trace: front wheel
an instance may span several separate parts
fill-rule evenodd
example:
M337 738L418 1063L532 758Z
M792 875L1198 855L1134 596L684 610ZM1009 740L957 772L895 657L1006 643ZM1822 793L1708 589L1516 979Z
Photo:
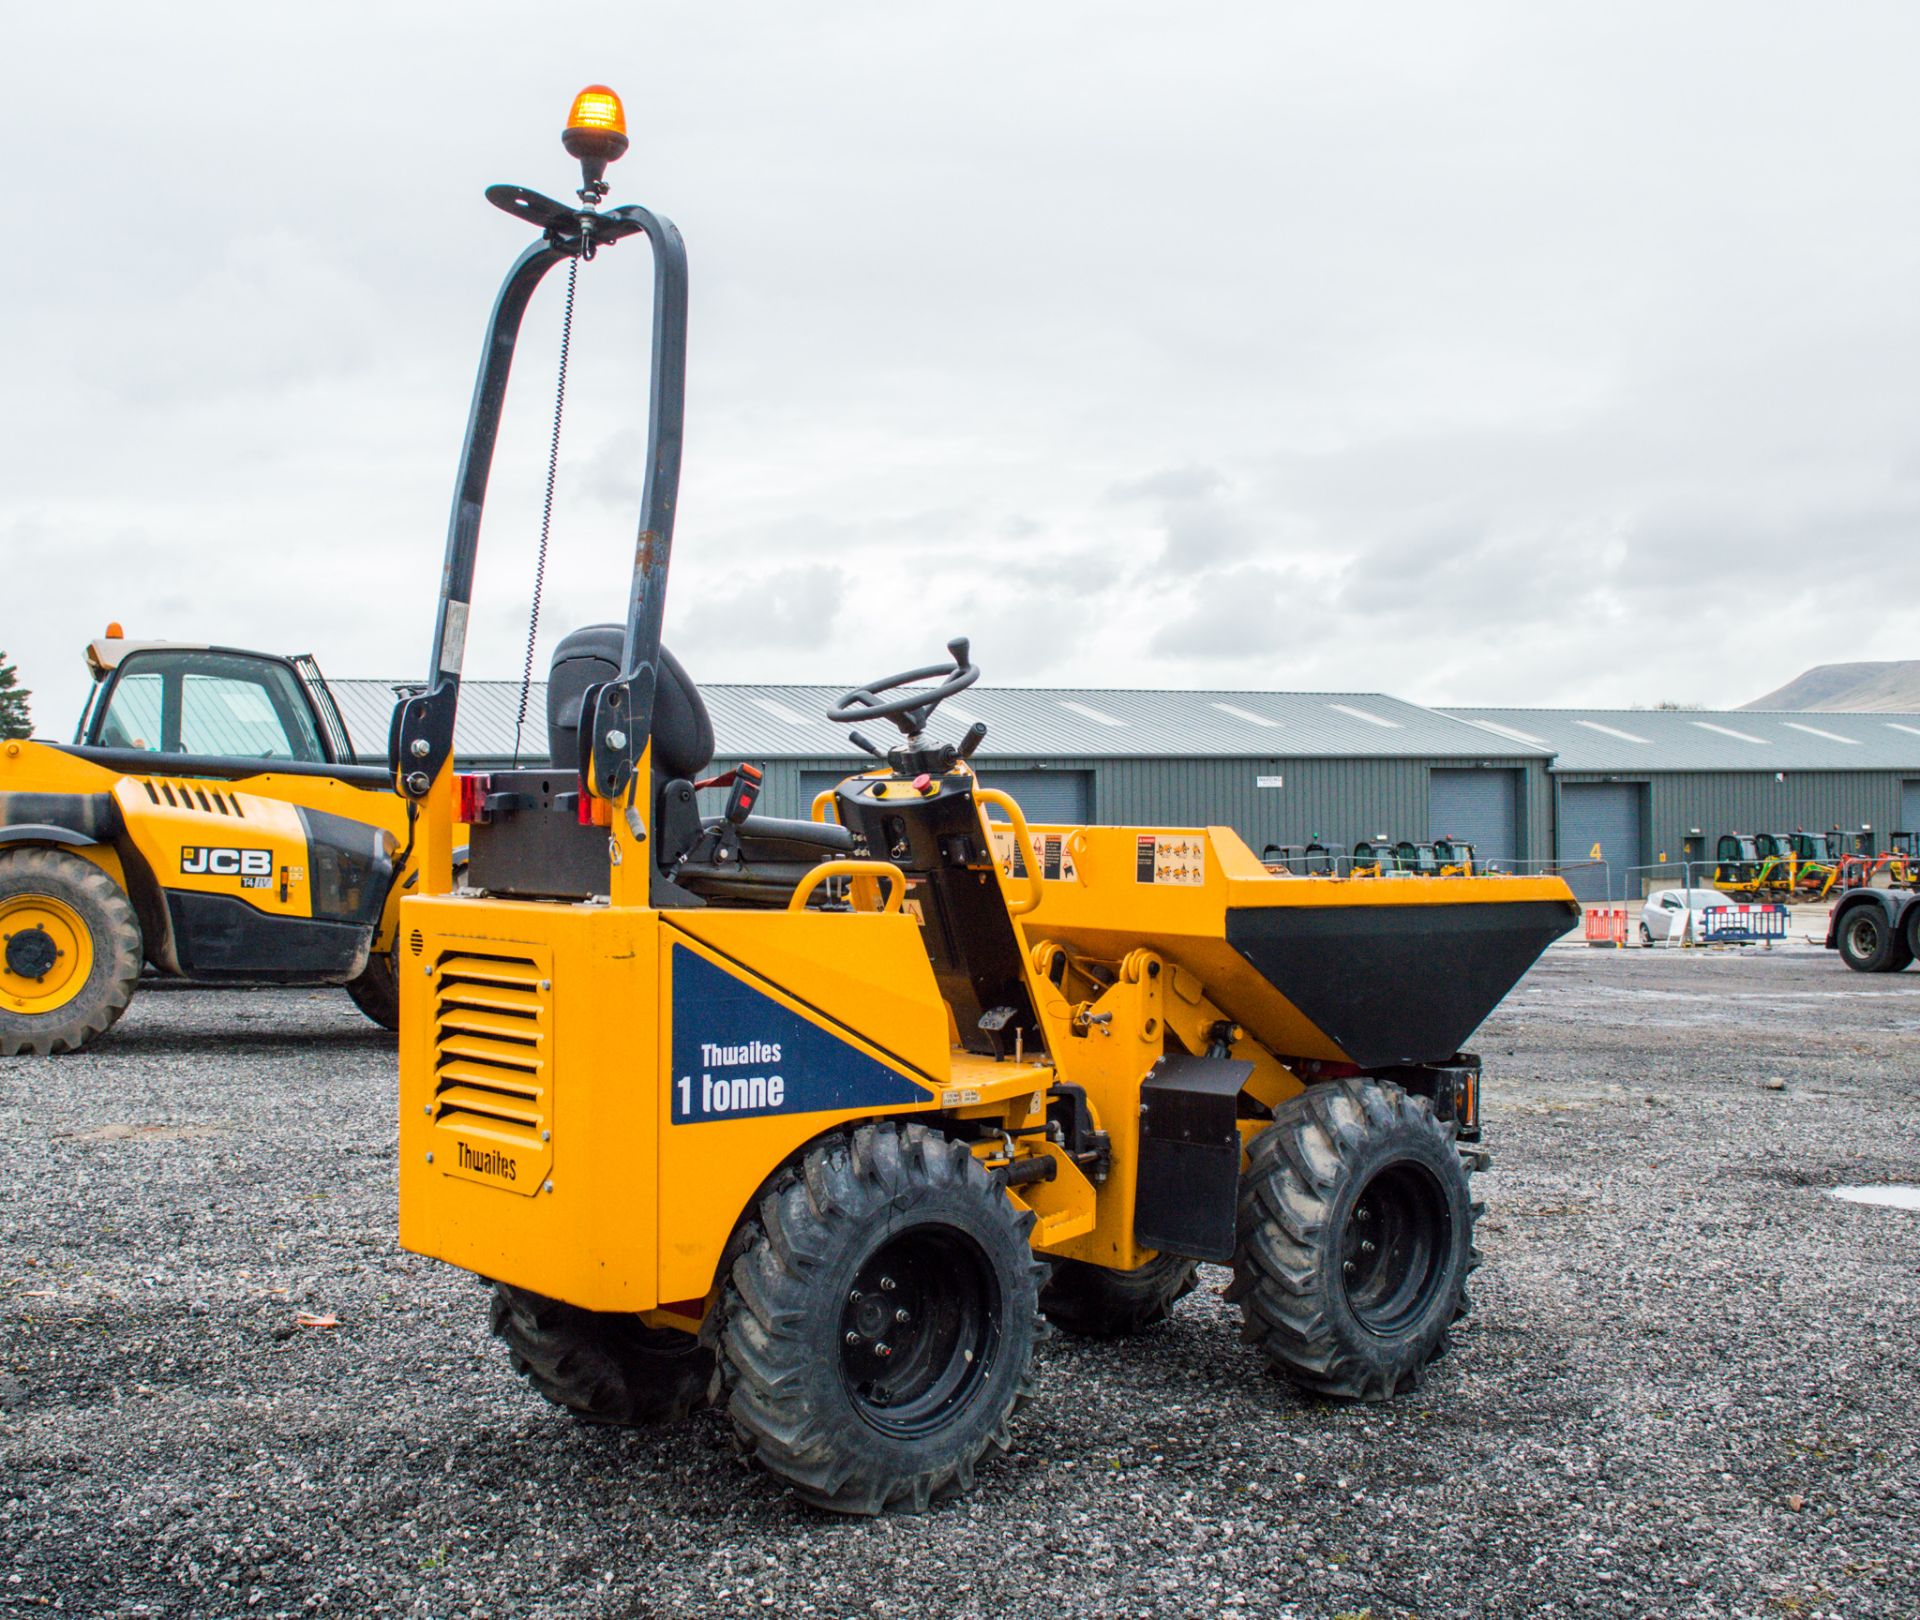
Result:
M1650 927L1643 921L1639 926L1639 931L1642 945L1649 948L1656 943Z
M1032 1213L1018 1209L965 1145L918 1124L877 1123L821 1142L765 1196L736 1238L736 1258L708 1332L719 1350L717 1390L744 1451L815 1507L871 1515L895 1504L917 1510L970 1487L980 1458L1010 1445L1009 1418L1030 1387L1038 1326L1038 1292L1047 1270L1029 1248Z
M45 1055L80 1050L116 1023L134 995L144 951L139 926L129 897L101 867L63 850L35 847L0 851L0 1056Z
M1383 1400L1417 1385L1427 1365L1446 1350L1450 1325L1466 1310L1466 1278L1476 1259L1472 1244L1473 1209L1466 1172L1449 1125L1437 1120L1429 1102L1387 1082L1348 1079L1318 1084L1280 1107L1271 1127L1252 1140L1241 1185L1234 1280L1227 1295L1242 1308L1244 1335L1291 1381L1317 1394L1356 1400Z

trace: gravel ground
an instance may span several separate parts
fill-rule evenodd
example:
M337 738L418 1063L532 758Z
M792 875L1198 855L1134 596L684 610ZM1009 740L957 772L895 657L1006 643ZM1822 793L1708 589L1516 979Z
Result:
M972 1498L924 1517L841 1522L808 1511L735 1461L715 1418L652 1434L578 1426L520 1385L484 1329L484 1292L469 1278L395 1248L392 1048L336 992L149 993L95 1054L0 1067L0 1613L681 1616L1026 1615L1519 1616L1910 1616L1920 1612L1919 1214L1833 1200L1836 1182L1920 1181L1920 974L1855 977L1827 953L1608 952L1554 949L1483 1030L1491 1171L1476 1310L1422 1392L1384 1408L1323 1405L1262 1374L1214 1287L1203 1287L1166 1327L1119 1345L1054 1340L1012 1456L986 1469ZM295 1326L300 1311L338 1318L337 1328Z

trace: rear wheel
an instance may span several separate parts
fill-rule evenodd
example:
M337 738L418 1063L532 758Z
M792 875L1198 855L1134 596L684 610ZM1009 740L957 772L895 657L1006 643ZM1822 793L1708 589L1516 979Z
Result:
M392 946L388 951L373 951L361 976L347 983L346 988L355 1006L374 1023L389 1031L397 1031L400 1023L399 993L399 971L400 936L397 927ZM453 864L453 883L456 893L467 885L468 861L457 857Z
M1906 963L1900 959L1903 952L1891 920L1877 903L1856 905L1840 919L1836 941L1839 954L1847 966L1855 971L1876 973L1896 970Z
M384 1029L395 1032L399 1026L399 987L395 953L390 951L372 951L362 975L346 984L347 991L355 1006L372 1021Z
M1010 1446L1009 1418L1029 1390L1039 1325L1038 1291L1047 1271L1029 1249L1033 1214L1018 1209L965 1145L923 1126L882 1122L822 1142L769 1192L738 1234L735 1260L711 1327L718 1349L719 1389L740 1444L752 1458L817 1507L869 1515L896 1504L916 1510L970 1487L980 1458Z
M0 852L0 1056L43 1055L80 1050L106 1031L128 1006L136 986L143 953L139 925L128 897L105 871L79 856L57 849L25 848Z
M1041 1307L1050 1322L1067 1332L1098 1337L1115 1337L1136 1333L1168 1319L1178 1301L1194 1290L1198 1265L1190 1259L1162 1253L1129 1273L1078 1261L1055 1261L1050 1279L1041 1296Z
M1654 946L1655 940L1650 928L1644 921L1639 924L1639 932L1642 945L1648 947Z
M490 1329L507 1344L513 1366L547 1399L588 1421L632 1427L680 1420L705 1403L712 1367L712 1355L692 1333L648 1327L633 1316L584 1310L529 1291L495 1283L490 1311Z
M1273 1125L1253 1140L1241 1188L1235 1278L1228 1295L1242 1307L1244 1333L1288 1379L1316 1393L1348 1399L1383 1400L1418 1384L1426 1366L1446 1350L1450 1325L1466 1310L1465 1280L1476 1259L1471 1243L1475 1210L1451 1126L1436 1119L1429 1103L1390 1083L1352 1079L1315 1085L1278 1109Z

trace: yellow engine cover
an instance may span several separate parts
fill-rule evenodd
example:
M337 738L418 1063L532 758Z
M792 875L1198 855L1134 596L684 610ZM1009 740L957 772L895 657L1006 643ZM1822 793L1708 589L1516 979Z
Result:
M631 1312L678 1304L697 1315L733 1229L770 1173L807 1142L844 1121L935 1108L950 1074L946 1016L911 916L711 910L672 913L445 896L404 900L401 910L400 1234L403 1247L591 1309Z

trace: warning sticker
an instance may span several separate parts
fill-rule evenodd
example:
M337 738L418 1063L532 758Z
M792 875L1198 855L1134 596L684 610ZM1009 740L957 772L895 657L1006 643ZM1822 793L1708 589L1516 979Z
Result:
M1044 879L1051 881L1077 881L1077 870L1066 840L1069 835L1057 833L1037 833L1031 835L1033 857ZM1003 874L1010 878L1024 877L1027 866L1012 829L996 824L991 830L995 855Z
M1138 882L1198 886L1204 882L1205 866L1205 839L1198 835L1138 835L1136 849L1136 878Z

